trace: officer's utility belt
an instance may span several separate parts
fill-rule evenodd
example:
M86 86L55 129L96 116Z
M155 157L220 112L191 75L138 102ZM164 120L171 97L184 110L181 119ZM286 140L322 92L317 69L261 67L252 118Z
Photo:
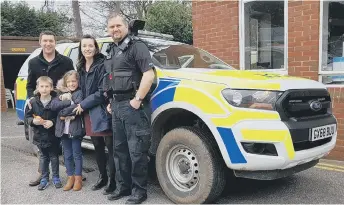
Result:
M113 94L113 99L118 102L128 100L133 98L133 93L132 91L128 93L123 93Z

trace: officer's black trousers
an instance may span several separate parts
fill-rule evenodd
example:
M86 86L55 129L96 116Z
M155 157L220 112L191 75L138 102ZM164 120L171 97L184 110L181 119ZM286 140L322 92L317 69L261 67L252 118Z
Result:
M127 191L131 189L133 195L147 194L147 181L148 173L147 175L148 163L148 150L150 146L150 125L142 109L137 110L130 105L129 100L114 102L112 104L112 122L114 133L114 158L116 170L116 184L119 191Z
M111 136L102 137L96 136L98 137L91 137L92 141L93 144L95 148L96 160L100 174L100 177L105 178L103 179L108 180L107 178L108 178L106 166L108 165L110 177L110 180L115 177L115 165L113 159L113 137ZM105 151L105 146L107 147L108 151L108 162Z

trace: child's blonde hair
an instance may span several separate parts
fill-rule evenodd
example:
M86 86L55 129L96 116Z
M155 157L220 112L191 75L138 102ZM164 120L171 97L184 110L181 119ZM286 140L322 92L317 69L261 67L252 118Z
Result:
M36 90L34 91L34 95L37 95L39 92L37 88L39 85L39 83L44 82L49 83L52 88L53 88L53 81L50 77L46 76L43 76L39 77L36 81Z
M63 77L63 86L66 87L67 87L67 81L68 77L75 75L73 76L75 76L77 81L79 81L79 74L78 72L74 70L71 70L66 73L65 74Z
M58 80L56 88L56 90L63 93L68 92L67 83L68 76L69 77L74 75L76 78L78 82L79 80L79 74L78 72L74 70L71 70L66 73L65 74L60 80Z

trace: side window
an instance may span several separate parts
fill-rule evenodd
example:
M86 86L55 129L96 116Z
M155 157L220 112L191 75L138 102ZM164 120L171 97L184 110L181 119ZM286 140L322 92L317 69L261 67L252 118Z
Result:
M166 54L164 53L158 53L154 55L155 59L161 64L164 66L169 66L169 62Z
M233 69L228 65L214 56L198 48L188 45L170 45L168 46L155 47L157 51L153 54L152 59L154 64L158 67L165 69L193 68L200 68Z
M73 48L70 53L69 56L73 62L74 67L76 67L78 57L79 51L78 52L78 47L74 48Z
M105 55L107 55L106 50L107 48L110 43L103 43L101 50L101 53Z
M192 62L194 58L194 55L186 55L178 57L179 61L179 64L181 65L181 69L182 68L192 67L191 61Z

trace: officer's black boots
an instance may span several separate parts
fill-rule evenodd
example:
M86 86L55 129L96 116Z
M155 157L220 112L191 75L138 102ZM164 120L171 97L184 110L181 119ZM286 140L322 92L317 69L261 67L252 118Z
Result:
M116 187L116 184L115 177L110 177L110 181L108 185L109 186L106 186L103 192L103 195L107 195L110 194L115 191Z
M141 195L136 194L132 196L126 201L126 204L140 204L146 200L147 199L147 195L145 194L139 194Z
M107 175L104 175L100 174L97 183L92 186L91 190L95 191L100 189L107 185L108 181L108 179Z
M131 195L131 191L130 190L124 191L119 191L118 189L116 190L112 193L112 194L108 196L108 200L112 201L113 200L117 200L122 198L123 197Z

